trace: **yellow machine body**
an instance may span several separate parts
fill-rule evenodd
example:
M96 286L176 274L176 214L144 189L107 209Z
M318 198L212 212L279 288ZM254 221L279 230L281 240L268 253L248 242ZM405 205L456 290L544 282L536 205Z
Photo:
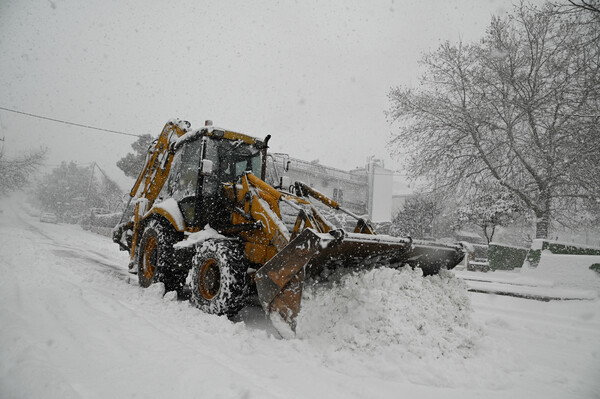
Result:
M340 204L301 182L295 182L293 193L266 183L265 176L268 137L262 140L243 134L209 126L198 130L190 130L190 123L174 120L167 123L158 138L149 149L144 166L130 193L133 203L125 221L115 228L114 241L130 252L130 266L136 262L141 238L150 220L159 220L180 234L183 242L193 233L203 230L208 224L215 227L221 235L239 244L251 283L255 285L259 300L266 313L280 317L293 329L299 311L304 281L310 276L316 276L325 268L343 267L362 268L385 266L397 267L405 265L422 268L425 275L437 273L441 267L451 269L462 260L463 252L460 247L429 243L415 243L410 238L394 237L376 234L370 222L342 208ZM199 152L197 169L190 169L199 188L183 200L177 200L169 187L177 187L185 173L171 170L174 158L180 152L193 145L197 146ZM247 152L257 159L262 156L260 170L256 165L250 171L250 160L246 169L236 172L233 164L224 164L220 158L209 159L212 144L226 145L233 157L238 150ZM352 233L336 228L324 218L316 204L354 216L358 221ZM181 258L179 267L191 269L194 252L203 250L200 245L184 245L175 245L192 252L191 256ZM204 198L200 185L216 179L219 184L217 197ZM284 223L281 210L282 204L294 210L297 214L293 223ZM216 178L226 171L230 174L225 181Z

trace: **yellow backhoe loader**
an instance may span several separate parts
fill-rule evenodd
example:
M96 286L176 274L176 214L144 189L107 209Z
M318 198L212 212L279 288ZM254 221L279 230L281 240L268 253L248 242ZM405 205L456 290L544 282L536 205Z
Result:
M284 189L265 183L269 136L262 140L243 134L214 127L209 120L201 129L192 129L190 123L180 120L170 120L150 147L143 168L130 193L130 204L121 221L113 230L113 240L130 253L129 271L137 273L140 285L145 287L158 282L164 283L167 290L182 292L191 270L191 302L208 313L233 315L243 307L251 295L257 295L262 308L275 321L284 321L294 331L296 317L299 312L303 285L306 279L318 281L320 275L337 268L369 268L381 266L400 267L405 265L422 268L424 275L436 274L442 268L451 269L463 259L463 247L414 241L410 238L400 238L376 234L370 222L343 208L336 202L301 182L295 182ZM335 227L323 217L322 206L345 213L356 219L356 228L351 233ZM293 214L292 220L281 216Z

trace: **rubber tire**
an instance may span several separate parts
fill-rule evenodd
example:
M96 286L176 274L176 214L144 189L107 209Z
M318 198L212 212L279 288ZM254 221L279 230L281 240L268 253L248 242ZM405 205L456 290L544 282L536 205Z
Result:
M247 271L248 267L243 257L243 251L239 241L230 240L208 240L198 247L192 261L191 284L191 301L197 307L207 313L221 315L233 316L246 304L250 289L250 279Z
M137 265L139 285L144 288L148 287L152 284L162 282L165 286L165 292L176 291L181 295L185 283L186 271L182 270L176 266L175 250L173 246L179 239L179 235L173 228L157 220L151 220L146 226L143 232L137 251L136 261Z

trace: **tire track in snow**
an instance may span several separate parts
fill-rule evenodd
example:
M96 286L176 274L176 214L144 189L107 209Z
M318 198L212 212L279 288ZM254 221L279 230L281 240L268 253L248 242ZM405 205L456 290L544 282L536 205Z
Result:
M22 225L26 226L26 230L43 237L47 240L49 245L59 249L51 249L51 252L60 257L83 260L87 263L97 267L95 268L102 271L106 270L117 276L122 280L128 283L130 282L130 276L127 270L118 263L109 262L104 254L92 249L86 249L72 245L66 244L34 224L30 220L26 220L20 212L14 212L14 214Z

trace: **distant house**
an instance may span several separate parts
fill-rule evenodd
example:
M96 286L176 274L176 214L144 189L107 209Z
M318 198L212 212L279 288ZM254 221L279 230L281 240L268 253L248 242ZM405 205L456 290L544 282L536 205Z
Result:
M331 198L347 209L361 216L366 216L374 222L390 222L392 217L393 172L384 168L382 162L372 157L368 159L366 167L347 171L323 165L317 161L310 162L290 157L285 154L269 154L267 177L269 182L276 185L280 182L282 177L287 176L290 182L301 181L305 183Z

